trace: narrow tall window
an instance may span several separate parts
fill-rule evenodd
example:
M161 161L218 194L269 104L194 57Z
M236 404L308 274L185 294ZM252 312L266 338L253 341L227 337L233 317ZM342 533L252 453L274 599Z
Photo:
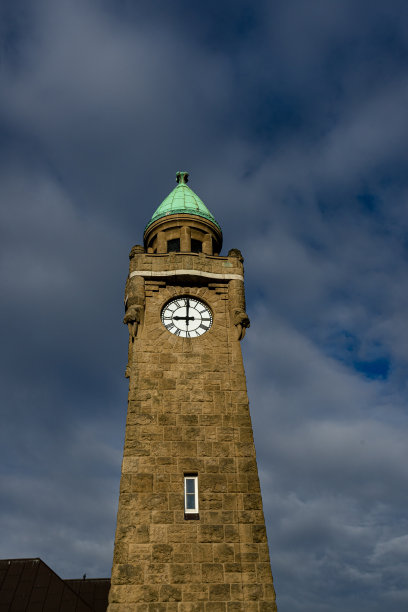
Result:
M191 252L198 253L202 252L202 242L199 240L195 239L191 239Z
M168 253L173 252L180 252L180 239L178 238L174 238L176 239L171 239L167 241L167 251Z
M184 506L185 514L191 514L198 515L198 475L184 475Z

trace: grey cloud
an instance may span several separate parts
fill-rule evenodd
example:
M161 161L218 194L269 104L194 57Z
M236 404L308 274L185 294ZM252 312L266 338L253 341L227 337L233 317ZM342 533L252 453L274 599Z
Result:
M9 5L3 20L0 117L1 283L3 290L2 363L2 551L4 556L41 556L63 576L109 575L126 404L126 383L123 378L128 339L121 322L128 250L141 240L144 223L173 186L175 170L190 170L192 185L224 228L225 248L240 247L245 256L248 309L252 322L243 346L279 608L281 612L360 612L363 604L372 612L406 610L406 452L407 348L406 231L408 222L405 142L406 128L405 3L324 3L306 8L304 3L206 3L205 10L180 1L170 8L169 3L41 2ZM387 376L373 380L356 369L355 362L379 358L390 361Z
M383 385L366 381L324 355L299 333L287 328L281 321L263 310L256 313L254 325L247 339L246 351L249 388L263 494L266 507L272 564L281 582L284 606L300 609L300 591L292 602L288 593L308 584L309 608L328 610L337 605L330 577L334 571L341 594L337 602L345 603L353 584L359 583L360 597L367 597L374 609L382 603L393 601L395 587L386 587L389 570L388 563L373 563L382 549L378 542L388 541L392 532L396 535L401 528L399 513L405 505L405 493L407 484L406 431L399 419L393 424L387 420L391 406L382 402ZM377 604L371 594L362 594L368 590L373 591L378 583L385 585ZM295 563L297 570L297 586L291 584L291 569ZM358 609L358 602L348 602L352 609ZM394 415L400 413L397 406L393 406ZM322 576L329 578L322 584ZM330 597L330 603L321 603Z

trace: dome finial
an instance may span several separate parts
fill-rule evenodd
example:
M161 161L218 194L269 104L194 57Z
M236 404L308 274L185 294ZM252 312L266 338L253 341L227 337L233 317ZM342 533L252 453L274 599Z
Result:
M176 179L178 184L187 184L188 180L189 174L188 172L180 172L180 171L176 173Z

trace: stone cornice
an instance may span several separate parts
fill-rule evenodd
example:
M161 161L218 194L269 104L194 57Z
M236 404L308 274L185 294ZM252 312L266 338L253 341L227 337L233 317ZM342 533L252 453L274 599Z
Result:
M137 276L141 276L146 278L187 276L191 277L192 276L220 280L237 280L244 281L244 275L223 273L213 273L197 270L175 269L177 270L158 271L146 270L134 271L129 274L129 278Z

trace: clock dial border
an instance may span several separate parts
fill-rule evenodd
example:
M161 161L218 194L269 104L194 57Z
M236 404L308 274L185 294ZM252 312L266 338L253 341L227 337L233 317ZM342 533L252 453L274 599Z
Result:
M213 322L213 316L210 307L202 300L190 295L182 295L171 299L162 307L160 315L161 322L168 331L177 337L188 338L196 338L201 336L211 329Z

